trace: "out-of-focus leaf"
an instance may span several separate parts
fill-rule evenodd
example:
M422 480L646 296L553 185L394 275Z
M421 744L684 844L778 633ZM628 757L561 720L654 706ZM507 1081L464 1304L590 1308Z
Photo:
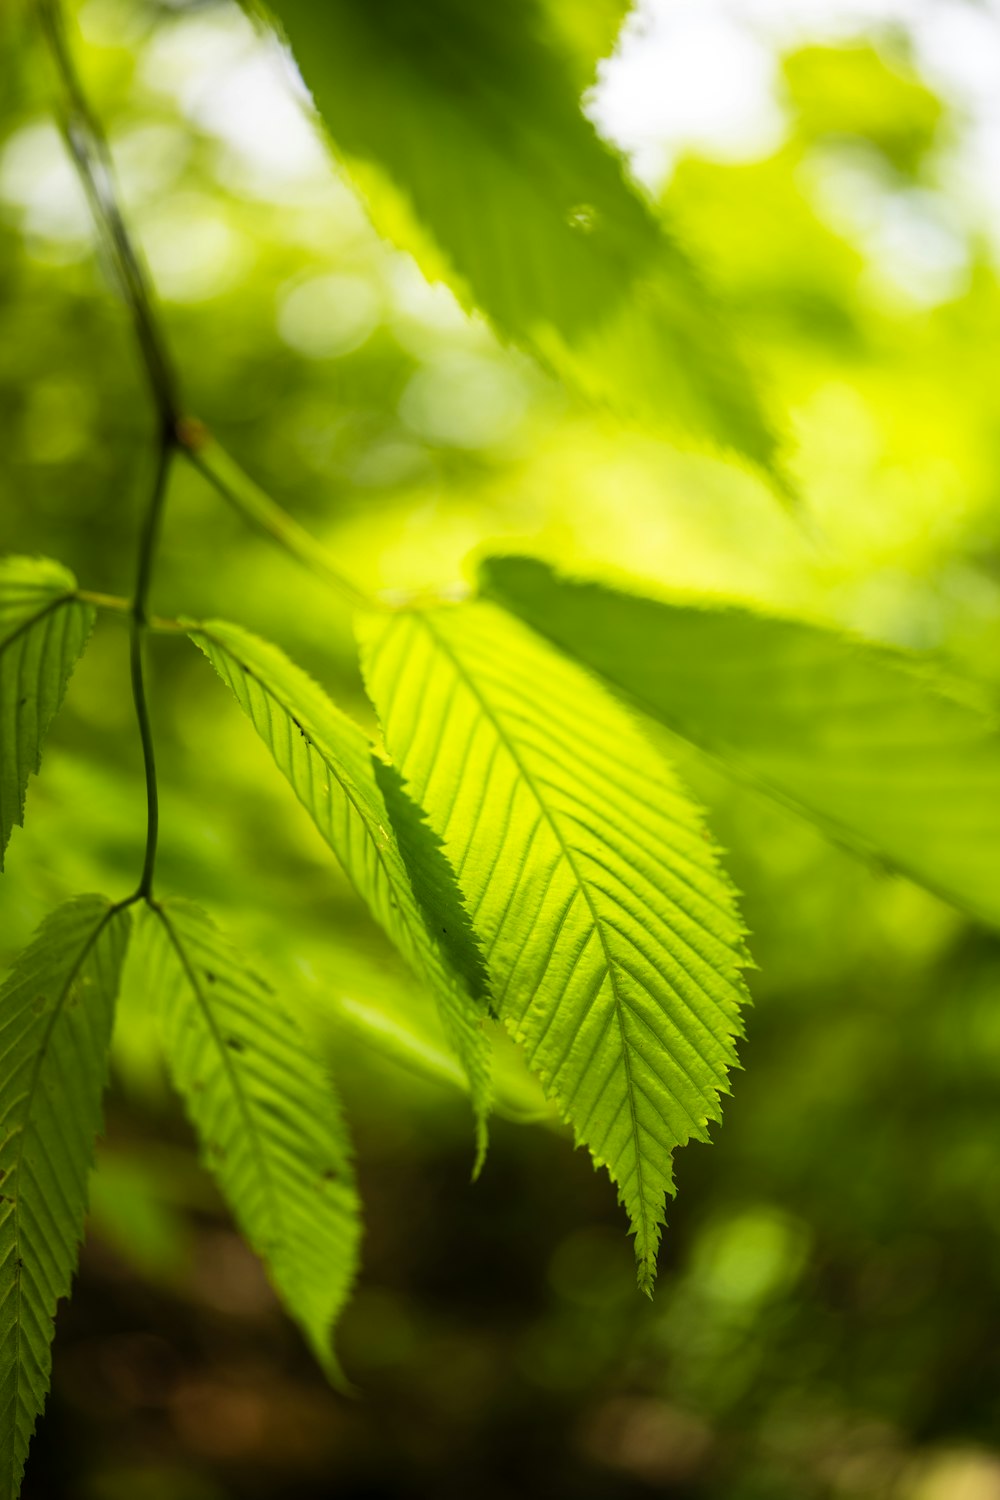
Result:
M368 163L364 178L376 223L420 257L429 275L447 275L467 302L484 310L502 334L530 348L554 370L591 396L646 422L707 437L775 472L777 442L724 322L695 269L627 178L618 155L603 142L580 110L578 83L540 0L515 0L501 8L442 0L420 6L398 0L372 5L362 0L276 0L272 7L336 146L349 163ZM385 172L394 188L388 209L370 175L371 163ZM428 255L428 231L437 249Z
M834 630L737 607L642 597L599 583L568 580L532 558L493 558L482 566L483 590L634 700L639 707L746 779L797 807L831 835L883 861L991 923L1000 924L1000 735L992 718L954 694L915 656L845 636Z
M543 7L563 46L567 62L573 68L574 80L581 90L594 82L597 64L611 53L625 19L632 7L631 0L589 0L585 5L576 0L542 0Z
M323 1020L336 1031L342 1027L356 1035L363 1043L407 1070L431 1080L469 1093L469 1080L442 1037L436 1037L420 1026L420 1019L395 1006L383 995L377 1004L343 995L332 1006ZM517 1047L497 1023L488 1022L492 1035L493 1112L516 1122L552 1118L554 1109L547 1102L536 1078L529 1072Z
M105 1152L99 1154L90 1185L90 1225L123 1259L143 1276L158 1281L169 1282L180 1274L186 1265L189 1246L187 1226L179 1210L160 1189L159 1177L154 1165L139 1153Z
M807 46L789 55L782 62L785 86L801 137L816 142L851 140L873 146L899 173L914 177L936 141L943 114L941 102L925 84L890 65L873 45L867 43L844 47Z

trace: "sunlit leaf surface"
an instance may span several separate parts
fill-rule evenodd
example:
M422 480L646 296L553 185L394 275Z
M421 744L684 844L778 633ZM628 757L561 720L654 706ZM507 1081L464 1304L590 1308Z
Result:
M108 1070L108 1051L120 971L129 931L129 917L100 896L82 896L64 905L47 918L0 990L0 1498L15 1500L31 1436L49 1387L54 1317L58 1300L69 1293L84 1225L95 1138L102 1125L101 1101Z
M450 870L431 831L405 793L391 767L375 751L364 732L334 706L318 686L276 648L233 626L213 621L192 631L192 636L233 691L297 795L369 908L437 999L444 1028L466 1071L477 1113L480 1162L485 1148L485 1119L489 1098L488 1047L481 1027L486 983L481 959Z
M671 1152L691 1138L707 1140L740 1029L742 930L730 887L718 867L699 815L662 759L608 693L517 623L489 604L404 613L389 621L371 619L365 626L366 675L390 748L409 787L432 821L454 865L487 958L501 1015L576 1134L617 1185L634 1230L640 1286L652 1287L666 1192L673 1192Z
M541 563L514 558L490 560L483 568L485 589L677 733L716 756L733 771L794 805L836 838L874 856L991 922L1000 924L1000 736L993 718L956 695L916 656L878 646L817 626L733 606L659 600L560 576Z

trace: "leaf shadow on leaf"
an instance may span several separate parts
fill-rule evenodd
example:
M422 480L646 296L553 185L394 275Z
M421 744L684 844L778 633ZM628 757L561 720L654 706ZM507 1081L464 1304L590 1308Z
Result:
M395 765L373 750L371 759L374 772L416 900L427 924L452 966L465 982L470 995L495 1017L496 1013L490 990L487 968L453 868L444 850L442 841L431 827L422 809L408 793L403 778Z

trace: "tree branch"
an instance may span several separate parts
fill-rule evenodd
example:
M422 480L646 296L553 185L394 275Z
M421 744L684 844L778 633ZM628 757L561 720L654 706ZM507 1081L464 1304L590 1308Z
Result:
M148 628L147 604L171 462L178 443L180 408L177 377L154 312L151 288L139 253L132 240L120 209L106 135L87 98L73 61L60 0L35 0L35 11L61 86L60 112L64 137L84 188L115 279L129 310L158 420L158 435L154 483L139 534L134 592L130 602L130 671L133 697L143 757L147 806L146 839L143 866L134 899L151 896L158 839L159 811L154 746L144 674L144 638Z
M65 20L60 0L35 0L35 11L60 84L59 114L62 131L86 194L115 278L129 311L163 433L174 434L180 414L177 377L154 312L152 292L143 262L132 240L120 210L109 148L102 126L90 106L76 70L66 34Z
M130 670L133 698L143 755L147 804L147 828L143 867L135 895L137 899L151 897L158 841L159 805L154 746L144 675L145 637L148 629L147 600L154 556L173 451L172 443L162 442L159 450L153 488L140 538L135 589L130 609Z

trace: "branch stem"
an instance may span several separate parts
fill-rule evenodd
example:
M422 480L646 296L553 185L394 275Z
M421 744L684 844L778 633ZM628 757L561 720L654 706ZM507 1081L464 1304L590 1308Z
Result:
M143 757L147 807L146 841L141 875L135 894L136 898L151 898L159 832L159 804L154 745L144 673L145 640L148 630L147 599L174 444L165 431L158 452L153 488L140 534L135 589L130 608L129 637L132 692Z
M62 90L58 106L64 138L87 197L114 278L128 308L157 417L158 434L153 487L139 531L134 592L128 604L131 686L143 758L147 808L146 837L142 871L133 900L151 897L159 830L159 805L154 746L144 671L145 638L149 628L147 605L170 468L179 441L180 407L176 374L154 311L152 292L142 260L120 210L109 147L102 125L90 106L72 57L61 0L35 0L35 11Z
M145 268L125 223L119 205L110 152L105 133L86 96L68 42L61 0L35 0L35 11L59 81L61 96L57 105L62 133L87 197L114 278L128 308L161 427L175 431L180 414L177 377L153 308L153 297Z
M355 606L371 607L374 602L341 573L320 543L269 497L207 433L198 421L183 418L177 375L156 315L151 284L120 209L107 137L84 92L67 39L61 0L35 0L36 12L61 85L60 120L65 141L83 185L116 282L127 304L160 424L161 441L177 445L226 500L298 560L323 577ZM152 550L145 550L151 567ZM149 520L155 529L158 516Z
M109 145L100 121L91 108L72 57L61 0L34 0L35 12L60 84L59 115L65 141L83 186L115 281L127 306L157 417L158 435L153 488L139 530L134 591L129 602L104 595L85 596L95 605L129 614L131 687L144 764L147 810L146 846L139 883L131 900L151 899L159 830L159 805L154 746L144 668L146 637L151 630L180 628L174 622L150 620L148 601L171 463L179 450L233 507L357 606L379 606L339 571L322 545L256 485L196 420L183 418L177 375L156 313L151 283L120 208Z

